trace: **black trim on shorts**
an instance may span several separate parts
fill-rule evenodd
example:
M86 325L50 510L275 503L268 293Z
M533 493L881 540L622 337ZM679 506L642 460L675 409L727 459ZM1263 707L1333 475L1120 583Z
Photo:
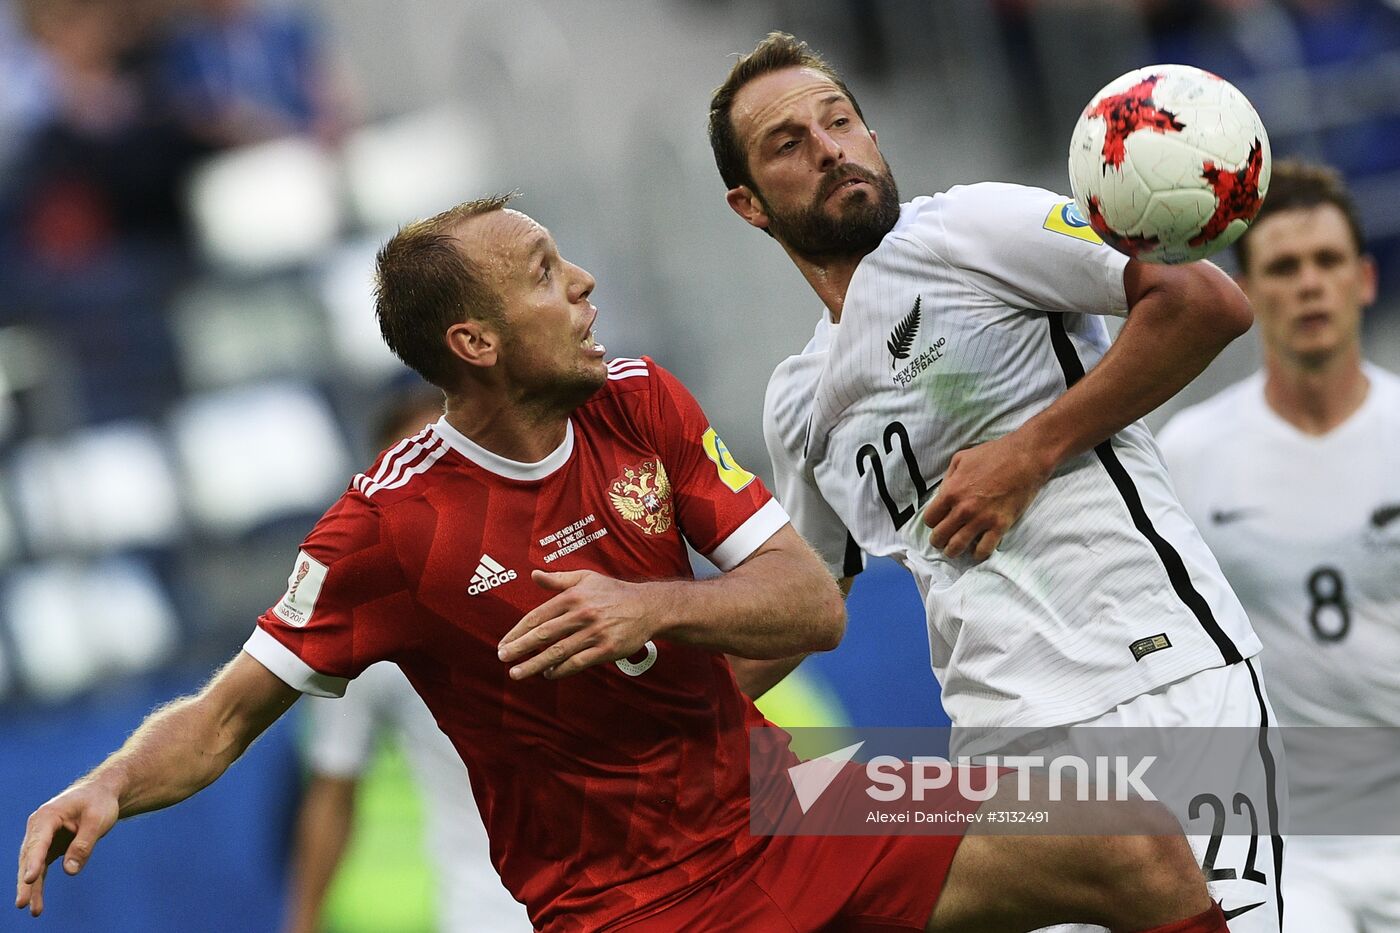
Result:
M1274 879L1280 928L1283 928L1284 908L1281 882L1283 855L1283 841L1279 825L1279 807L1277 789L1277 771L1273 753L1268 741L1269 717L1268 708L1263 695L1260 682L1251 660L1245 660L1245 664L1249 672L1256 697L1259 703L1261 719L1258 743L1267 785L1267 804L1271 830L1271 840L1274 864Z
M1241 662L1244 657L1214 617L1205 599L1194 586L1180 554L1160 535L1152 524L1130 475L1117 456L1110 438L1096 446L1094 451L1121 496L1137 529L1151 544L1162 563L1177 596L1192 612L1216 645L1227 665ZM1067 389L1083 378L1085 372L1059 313L1046 312L1053 349L1063 371Z

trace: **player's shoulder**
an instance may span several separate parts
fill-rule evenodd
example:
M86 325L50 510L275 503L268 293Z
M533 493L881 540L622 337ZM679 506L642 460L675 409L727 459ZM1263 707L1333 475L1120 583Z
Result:
M992 219L1008 214L1015 215L1029 210L1043 213L1043 208L1071 201L1066 196L1043 188L1014 183L990 181L954 186L927 199L915 199L921 213L938 214L944 221L953 220L970 223Z
M453 447L443 420L426 427L417 434L402 440L381 452L372 466L352 479L343 501L347 508L372 511L384 509L408 499L419 497L429 488L441 481L443 474L443 459Z
M791 356L780 363L771 376L765 392L763 404L763 429L771 450L776 440L785 449L802 446L799 439L804 435L812 413L813 400L820 372L820 365L812 355Z
M825 311L817 324L813 334L801 352L788 356L778 363L770 376L765 393L764 405L765 421L775 412L808 407L816 384L826 365L834 326Z
M638 401L660 392L667 393L680 384L676 376L649 356L644 355L636 358L617 357L606 363L606 377L604 383L582 408L603 406L623 400Z
M1037 235L1046 230L1088 240L1092 233L1070 197L1042 188L1007 182L981 182L955 186L932 196L916 198L907 204L895 233L921 242L937 253L960 252L985 243L990 250L1015 235Z
M1365 416L1369 421L1368 432L1380 431L1387 437L1400 438L1396 432L1400 425L1400 375L1368 360L1363 363L1363 370L1370 384L1369 397L1363 409Z
M645 355L637 358L618 357L608 361L606 365L607 374L604 389L606 393L615 395L654 390L662 379L671 375L650 357Z
M1400 395L1400 375L1367 360L1363 365L1364 372L1373 385L1388 396ZM1394 412L1399 417L1400 411Z
M1262 397L1262 376L1257 373L1227 387L1204 401L1182 408L1171 417L1157 434L1157 440L1164 450L1180 452L1199 450L1211 446L1217 446L1224 440L1241 435L1241 422L1248 419Z
M649 356L644 355L636 358L615 358L606 363L606 379L596 393L577 410L576 420L585 431L651 430L658 418L666 418L664 413L691 406L689 391L676 376Z

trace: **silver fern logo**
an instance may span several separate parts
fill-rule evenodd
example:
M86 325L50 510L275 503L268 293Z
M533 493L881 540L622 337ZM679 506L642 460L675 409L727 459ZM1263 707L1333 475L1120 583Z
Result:
M920 323L921 296L917 296L912 309L893 330L887 342L887 347L892 355L891 369L895 367L900 360L904 360L909 357Z
M939 337L924 351L911 359L921 323L921 296L916 296L912 309L895 327L888 338L886 345L892 357L891 368L893 369L903 361L908 361L905 366L892 374L892 379L897 386L906 387L918 376L943 357L946 337Z

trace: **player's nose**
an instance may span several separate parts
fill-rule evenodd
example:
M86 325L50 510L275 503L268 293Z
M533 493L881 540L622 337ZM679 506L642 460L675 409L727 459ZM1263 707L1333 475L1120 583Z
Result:
M828 133L823 129L818 128L813 132L821 167L828 168L844 160L844 152L840 144Z
M1304 294L1314 294L1323 287L1323 271L1314 263L1306 262L1300 267L1297 283L1298 290Z
M583 268L571 264L573 273L571 284L571 301L578 302L587 298L595 288L596 281L593 275Z

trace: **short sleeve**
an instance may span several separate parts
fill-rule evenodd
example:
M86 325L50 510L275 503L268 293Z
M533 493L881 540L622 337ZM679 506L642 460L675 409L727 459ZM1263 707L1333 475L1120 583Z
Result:
M764 436L773 470L775 495L789 516L793 526L822 559L833 576L839 579L856 575L864 569L864 557L847 528L817 487L814 478L802 468L794 445L800 443L796 437L789 438L784 430L788 406L800 405L802 400L785 391L781 367L770 382L764 408Z
M359 493L350 491L321 519L296 554L285 593L260 619L243 649L292 687L312 695L341 697L348 682L372 663L396 656L409 625L383 623L396 606L402 612L406 589L387 526L377 508Z
M1122 315L1128 310L1123 275L1129 258L1103 243L1081 215L1072 199L1043 189L998 183L958 186L932 200L932 208L912 226L911 233L959 271L977 289L1009 306L1056 312Z
M692 546L726 572L744 561L790 520L759 478L737 463L693 396L676 377L647 358L646 363L654 372L651 405L652 430L668 471L680 529Z

